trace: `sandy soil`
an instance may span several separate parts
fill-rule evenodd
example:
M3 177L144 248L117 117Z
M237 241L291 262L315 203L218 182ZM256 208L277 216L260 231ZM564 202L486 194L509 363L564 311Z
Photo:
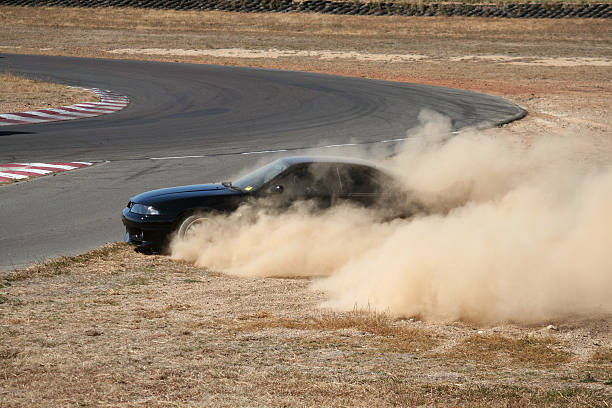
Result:
M425 61L434 62L435 58L426 55L410 54L399 54L352 52L347 52L327 50L316 50L304 51L271 49L259 50L238 48L220 49L174 49L152 48L137 49L128 48L108 50L111 54L133 55L180 56L209 56L214 57L250 59L257 58L275 59L287 57L310 57L327 60L345 59L359 61L402 62ZM504 63L516 65L526 65L556 67L598 66L603 67L612 66L612 59L602 58L587 58L583 57L569 58L534 58L516 57L501 55L468 55L449 58L450 62L485 62Z

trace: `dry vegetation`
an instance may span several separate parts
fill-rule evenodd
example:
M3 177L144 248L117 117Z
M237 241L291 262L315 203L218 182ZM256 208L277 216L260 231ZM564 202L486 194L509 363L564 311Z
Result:
M467 323L439 324L407 320L395 320L383 313L360 311L337 313L316 309L325 294L311 290L307 279L252 279L236 278L174 262L163 256L138 254L124 244L111 244L81 256L61 258L6 274L0 284L0 405L5 406L71 406L180 406L201 405L226 406L246 405L269 406L332 405L337 406L424 405L505 406L561 405L568 406L605 406L612 397L612 372L610 322L603 319L565 323L556 331L540 327L524 328L512 324L478 329Z
M37 109L62 106L82 102L99 101L99 98L94 94L88 91L63 85L46 83L41 81L24 78L9 73L5 74L0 73L0 113L20 112Z
M77 257L60 259L7 274L0 284L0 406L93 406L178 406L207 405L310 406L451 405L474 406L610 406L612 402L612 320L606 316L546 323L536 327L503 324L493 327L477 327L465 322L447 324L394 319L384 313L363 311L336 313L316 308L326 295L310 289L310 280L235 278L156 256L141 255L117 243ZM612 62L612 26L606 20L509 20L466 18L357 17L320 15L207 13L121 9L76 9L0 7L0 42L1 50L8 52L194 62L291 69L454 86L506 96L531 112L527 119L500 130L500 134L528 141L541 130L585 129L603 145L610 146L612 85L612 67L592 62ZM324 58L320 54L270 57L187 55L182 50L209 50L227 48L246 50L328 51L424 56L413 60ZM150 55L118 54L109 51L125 49L157 48L172 51ZM546 329L547 323L558 325L558 330ZM518 58L506 61L491 55Z

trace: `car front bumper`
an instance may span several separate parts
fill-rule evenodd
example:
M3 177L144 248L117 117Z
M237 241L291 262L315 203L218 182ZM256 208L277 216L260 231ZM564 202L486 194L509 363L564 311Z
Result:
M163 216L144 215L132 213L129 208L124 208L122 212L122 221L126 229L124 240L128 243L140 247L157 247L162 246L167 243L169 237L173 230L174 220Z

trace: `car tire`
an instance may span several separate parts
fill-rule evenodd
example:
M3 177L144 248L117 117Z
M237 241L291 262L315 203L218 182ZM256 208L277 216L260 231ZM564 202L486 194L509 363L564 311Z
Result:
M182 220L177 230L177 235L180 239L184 239L192 237L197 229L210 220L208 217L201 215L190 215Z

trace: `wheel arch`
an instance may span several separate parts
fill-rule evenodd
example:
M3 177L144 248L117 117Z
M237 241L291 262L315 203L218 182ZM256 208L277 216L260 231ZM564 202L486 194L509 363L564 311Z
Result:
M174 222L172 228L172 232L175 233L178 228L184 220L193 215L206 214L216 215L221 213L221 211L208 207L193 207L183 211L179 213Z

